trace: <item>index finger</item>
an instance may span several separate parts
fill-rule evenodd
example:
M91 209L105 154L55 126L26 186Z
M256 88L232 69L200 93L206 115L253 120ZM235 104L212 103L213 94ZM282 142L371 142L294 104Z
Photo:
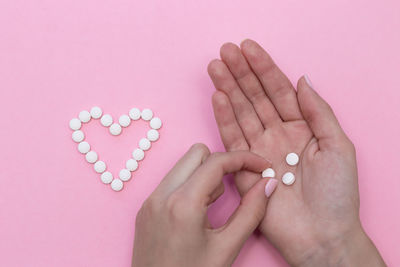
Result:
M246 170L260 173L267 168L271 166L271 163L267 160L249 151L235 151L233 152L215 153L208 157L206 161L194 172L192 176L182 188L187 193L196 197L205 198L207 201L207 197L220 185L225 174L232 173L242 170Z

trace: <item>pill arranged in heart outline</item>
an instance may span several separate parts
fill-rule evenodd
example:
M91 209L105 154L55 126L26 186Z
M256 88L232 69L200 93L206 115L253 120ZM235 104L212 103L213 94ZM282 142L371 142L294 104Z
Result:
M128 115L124 114L119 117L118 122L115 122L113 118L110 114L103 114L102 108L95 106L90 109L90 111L84 110L79 113L77 118L70 119L69 126L72 131L73 129L72 138L78 145L78 151L85 156L86 161L91 164L93 164L93 168L96 173L100 174L100 180L105 184L109 185L113 190L117 192L122 190L125 182L129 181L132 177L132 173L138 169L139 161L143 160L145 156L145 151L148 151L152 147L151 142L156 142L159 138L159 130L162 126L162 122L160 118L154 116L153 110L147 108L142 111L137 108L130 109ZM114 177L111 172L107 171L107 164L103 161L99 160L98 154L92 149L90 145L85 139L85 134L81 129L83 124L91 121L93 119L100 119L100 123L105 127L107 127L111 135L116 136L120 135L122 133L123 129L130 126L131 122L141 119L149 123L150 129L145 137L139 140L138 144L138 148L134 149L132 153L132 157L126 161L126 168L120 170L119 175Z

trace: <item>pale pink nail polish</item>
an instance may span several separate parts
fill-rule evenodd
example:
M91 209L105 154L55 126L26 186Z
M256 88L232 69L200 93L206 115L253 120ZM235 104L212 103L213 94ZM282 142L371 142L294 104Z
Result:
M265 195L268 197L272 196L271 195L274 191L277 186L278 182L278 180L273 178L270 178L265 187Z
M313 89L314 88L311 81L306 73L304 76L305 80L308 85L309 86Z

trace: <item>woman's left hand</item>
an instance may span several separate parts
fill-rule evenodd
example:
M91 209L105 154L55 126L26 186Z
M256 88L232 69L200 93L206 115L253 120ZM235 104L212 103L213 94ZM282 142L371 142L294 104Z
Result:
M251 152L242 151L211 154L206 146L201 144L196 144L186 153L166 176L157 188L144 203L137 216L132 266L138 267L165 266L230 266L238 254L242 246L264 217L268 198L276 186L278 180L261 178L261 172L270 166L270 162ZM240 170L246 170L260 174L260 180L243 196L240 204L224 226L217 228L212 228L207 217L208 206L221 196L224 191L222 180L224 174L236 172Z

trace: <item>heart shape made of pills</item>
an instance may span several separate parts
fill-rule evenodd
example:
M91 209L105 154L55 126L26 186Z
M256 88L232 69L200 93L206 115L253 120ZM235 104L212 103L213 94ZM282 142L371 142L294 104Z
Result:
M138 162L144 159L145 152L151 148L151 143L157 141L159 138L159 130L162 125L161 119L153 116L152 110L148 109L144 109L141 111L137 108L132 108L128 114L120 115L118 122L113 122L112 116L108 114L103 114L101 107L93 107L90 111L84 110L80 112L78 118L70 119L69 126L73 131L72 138L78 145L78 151L85 155L86 161L94 165L94 170L101 175L101 181L105 184L110 184L112 189L117 192L122 190L125 182L130 180L134 171L138 168ZM148 121L151 129L147 133L147 137L143 138L139 141L139 147L132 152L132 157L126 161L126 168L119 171L119 178L114 178L111 172L105 170L108 168L104 161L98 160L98 154L92 150L90 144L86 141L84 141L85 135L81 129L83 123L87 123L91 121L91 119L100 119L100 123L105 127L108 127L111 134L115 136L121 134L123 128L127 127L134 121L141 119Z

